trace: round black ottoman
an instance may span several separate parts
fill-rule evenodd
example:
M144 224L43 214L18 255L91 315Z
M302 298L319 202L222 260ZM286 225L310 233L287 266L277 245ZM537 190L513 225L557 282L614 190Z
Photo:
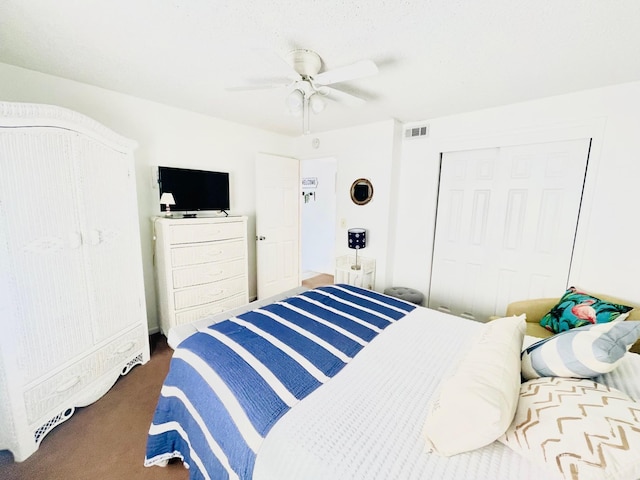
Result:
M384 294L394 297L416 304L420 305L424 299L424 295L420 292L414 289L405 287L389 287L384 290Z

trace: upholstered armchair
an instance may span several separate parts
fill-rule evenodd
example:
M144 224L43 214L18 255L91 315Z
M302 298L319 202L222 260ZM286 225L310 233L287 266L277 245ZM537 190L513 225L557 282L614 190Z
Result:
M526 314L527 328L526 334L534 337L545 338L554 334L540 325L540 320L559 302L559 298L539 298L533 299L517 301L510 303L507 307L506 316L518 315L524 313ZM640 320L640 306L631 305L629 302L607 295L594 293L592 295L606 301L635 307L630 311L627 320ZM632 346L631 351L640 354L640 340Z

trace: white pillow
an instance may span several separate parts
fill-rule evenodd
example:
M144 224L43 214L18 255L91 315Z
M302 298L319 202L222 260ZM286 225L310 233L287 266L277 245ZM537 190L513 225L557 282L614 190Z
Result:
M442 455L449 456L482 447L496 440L510 424L516 409L520 384L520 352L526 325L524 314L517 317L508 317L494 320L484 324L479 337L461 360L452 376L442 381L437 394L430 406L430 410L424 428L425 435L433 451Z
M605 479L610 480L640 479L640 403L635 402L624 393L591 380L555 377L545 377L522 383L518 408L511 425L499 441L530 460L545 465L566 479L577 480Z
M542 340L524 349L522 353L522 376L526 379L557 376L562 377L591 378L612 371L622 360L625 354L636 341L640 335L640 321L614 321L614 322L594 324L572 329Z

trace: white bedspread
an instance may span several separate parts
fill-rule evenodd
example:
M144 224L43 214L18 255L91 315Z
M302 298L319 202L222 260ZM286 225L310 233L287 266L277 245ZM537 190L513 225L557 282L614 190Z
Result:
M446 458L429 453L422 431L428 411L429 400L441 380L451 369L478 332L481 324L420 307L413 311L402 321L388 328L337 375L286 414L268 434L258 454L253 479L258 480L303 480L442 479L469 480L474 479L501 480L549 479L558 478L496 442L475 451ZM640 355L628 354L626 360L617 370L596 380L625 391L635 399L640 398Z

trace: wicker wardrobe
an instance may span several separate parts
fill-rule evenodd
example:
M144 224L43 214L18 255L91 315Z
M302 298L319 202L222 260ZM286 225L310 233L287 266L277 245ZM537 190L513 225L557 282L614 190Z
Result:
M0 102L0 449L10 449L16 461L22 461L34 452L49 431L72 415L76 407L91 404L107 392L119 376L149 359L149 350L133 157L135 144L81 114L57 106Z

